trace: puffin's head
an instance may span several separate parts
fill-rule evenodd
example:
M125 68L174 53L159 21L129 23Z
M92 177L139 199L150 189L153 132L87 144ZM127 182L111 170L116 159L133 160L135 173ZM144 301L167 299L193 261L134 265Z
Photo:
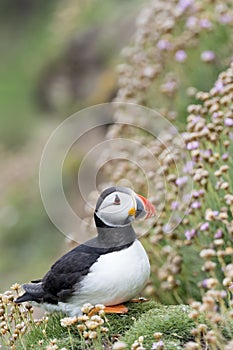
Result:
M95 211L95 216L105 225L113 227L118 227L125 226L131 224L134 220L139 219L148 218L155 214L155 207L147 199L128 188L124 187L111 187L103 191L98 200Z

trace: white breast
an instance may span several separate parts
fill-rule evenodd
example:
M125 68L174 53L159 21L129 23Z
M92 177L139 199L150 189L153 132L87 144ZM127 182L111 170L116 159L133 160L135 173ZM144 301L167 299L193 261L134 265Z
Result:
M101 255L97 261L91 268L88 274L77 287L77 291L65 308L70 315L75 315L83 304L88 302L94 305L96 304L113 305L128 301L137 295L142 289L149 278L150 270L150 264L146 253L140 242L137 239L130 247L117 252Z

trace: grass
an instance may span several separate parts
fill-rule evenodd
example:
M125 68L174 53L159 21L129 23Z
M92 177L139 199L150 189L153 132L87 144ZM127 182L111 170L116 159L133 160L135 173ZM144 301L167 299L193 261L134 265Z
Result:
M128 331L124 334L123 340L128 344L129 348L132 343L141 336L145 336L144 337L146 348L150 349L155 339L152 335L156 332L162 333L162 339L165 344L165 349L169 350L174 348L179 349L185 342L189 341L191 337L190 332L194 325L194 322L188 317L188 313L190 310L190 308L184 305L174 305L168 306L160 305L156 305L156 307L142 314L134 323Z
M64 347L70 350L103 349L103 344L105 349L109 349L116 340L119 339L127 344L127 349L131 349L132 344L141 336L144 336L145 344L145 349L150 349L155 339L152 335L156 332L161 332L163 341L167 350L174 349L181 349L182 344L190 340L191 336L189 331L194 327L194 322L188 317L189 307L184 305L174 306L165 306L152 301L142 303L128 303L126 304L129 309L129 313L122 315L112 314L108 314L104 326L108 327L109 332L99 335L96 339L85 341L84 337L78 332L76 326L70 326L70 334L68 329L61 326L60 320L64 315L56 313L50 315L47 322L43 322L38 326L32 325L31 331L23 337L24 345L25 349L37 349L44 348L49 345L55 337L58 349ZM18 344L17 350L23 350L22 344Z
M35 345L43 339L43 346L49 344L50 340L56 338L57 340L57 345L60 347L66 346L67 348L67 343L70 343L69 335L67 329L61 326L60 319L64 317L64 315L59 313L54 313L49 316L47 323L42 323L38 326L32 326L31 330L25 337L24 341L27 349L31 349L35 348ZM105 325L109 328L109 334L104 335L100 341L106 344L110 342L117 337L121 336L132 327L135 321L139 319L141 315L155 308L160 308L160 305L152 301L151 302L141 303L129 303L125 305L130 309L128 313L123 315L113 314L107 315L107 321ZM86 344L80 336L76 328L72 326L71 330L72 342L75 345L74 349L88 349ZM45 336L44 328L47 331ZM19 350L23 349L23 346L21 349L19 344ZM70 344L69 348L70 350L71 346Z

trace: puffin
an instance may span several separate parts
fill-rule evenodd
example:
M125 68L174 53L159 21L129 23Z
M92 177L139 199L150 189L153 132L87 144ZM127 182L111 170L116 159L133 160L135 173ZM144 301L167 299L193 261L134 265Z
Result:
M62 312L71 317L81 315L83 305L89 303L93 305L102 304L113 312L120 313L122 304L129 301L140 293L150 276L150 265L148 257L142 245L137 238L132 224L135 220L148 218L155 215L155 208L151 202L141 195L135 193L132 189L125 187L110 187L103 191L98 199L94 213L94 217L97 233L95 237L75 247L56 261L42 279L35 280L23 285L24 293L16 299L14 303L30 302L39 306L50 312Z

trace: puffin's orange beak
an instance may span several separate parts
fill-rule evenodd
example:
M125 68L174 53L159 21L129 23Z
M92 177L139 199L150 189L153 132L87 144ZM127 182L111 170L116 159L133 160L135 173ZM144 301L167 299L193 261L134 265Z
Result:
M156 214L156 210L154 206L149 200L142 196L138 194L136 194L137 204L137 209L138 215L135 216L140 218L142 217L146 218L144 219L150 218L150 217L155 215ZM142 207L143 205L143 209Z

